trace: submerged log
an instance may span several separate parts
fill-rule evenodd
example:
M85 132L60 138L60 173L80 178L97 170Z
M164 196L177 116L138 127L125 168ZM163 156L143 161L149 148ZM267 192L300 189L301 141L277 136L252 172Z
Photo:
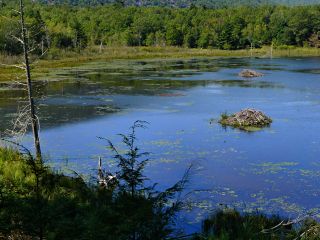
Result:
M219 123L225 126L231 126L236 128L245 129L249 127L261 128L264 127L268 126L272 123L272 119L264 114L264 113L258 110L252 109L244 109L239 112L232 115L223 114L220 119Z
M247 69L245 69L239 73L239 76L247 78L259 77L263 76L263 74L253 70Z

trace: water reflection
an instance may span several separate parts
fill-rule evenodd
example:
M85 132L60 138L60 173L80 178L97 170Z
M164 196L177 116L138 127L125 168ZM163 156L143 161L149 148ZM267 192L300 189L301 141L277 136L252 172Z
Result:
M240 59L222 59L218 61L211 59L190 59L192 60L155 61L117 61L109 63L97 63L89 64L79 68L54 72L50 75L48 80L38 81L34 84L37 101L40 107L40 117L43 128L84 120L121 111L125 106L119 104L113 100L113 96L117 95L136 96L134 95L157 96L174 96L173 91L184 90L199 86L204 87L215 84L227 87L244 87L271 88L281 87L281 85L265 81L252 81L241 79L228 79L224 80L218 79L197 79L197 74L218 72L222 69L226 68L230 69L249 66L248 61ZM21 90L21 86L14 84L2 84L0 87L1 91L0 106L0 112L2 116L2 122L0 129L2 131L10 126L10 121L16 112L17 102L22 101L26 97L26 92ZM259 67L278 66L277 64L259 64ZM107 100L104 96L108 96ZM61 99L60 103L57 99ZM92 96L95 97L93 101Z

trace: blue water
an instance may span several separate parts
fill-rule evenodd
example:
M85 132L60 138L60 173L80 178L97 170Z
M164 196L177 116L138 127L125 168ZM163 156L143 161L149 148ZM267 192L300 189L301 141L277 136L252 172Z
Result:
M99 136L108 138L122 150L118 133L127 133L135 120L143 120L149 122L148 129L138 130L138 144L143 151L151 152L151 159L145 173L154 182L158 182L161 189L168 187L180 179L189 165L193 166L185 198L194 207L181 214L179 223L188 233L200 228L199 222L213 210L223 204L247 211L259 210L293 217L300 213L319 208L320 158L320 58L238 59L201 59L187 60L169 60L123 61L91 63L74 69L64 69L56 73L52 72L48 77L57 81L38 83L38 103L40 107L41 133L42 144L49 164L61 170L71 169L87 175L95 175L98 157L102 155L105 165L112 170L115 166L112 154L106 147L106 142L98 139ZM230 128L223 128L217 122L221 113L232 113L248 107L260 109L273 119L272 125L260 131L250 133ZM16 108L15 104L5 102L0 105L2 129L7 128ZM253 79L243 79L237 75L244 68L254 69L266 74L262 77ZM25 144L31 146L32 140L27 136Z

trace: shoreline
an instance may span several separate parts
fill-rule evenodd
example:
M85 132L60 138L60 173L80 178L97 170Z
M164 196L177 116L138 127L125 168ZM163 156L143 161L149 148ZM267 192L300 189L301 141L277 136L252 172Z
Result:
M243 57L247 58L254 57L262 58L297 57L320 57L320 48L304 48L290 47L273 49L271 54L271 48L267 46L257 49L229 50L207 49L197 49L173 47L106 47L101 50L98 46L86 48L80 53L69 51L63 51L57 50L50 52L45 59L40 59L37 63L32 66L32 72L33 80L37 80L47 74L52 70L63 68L70 68L79 66L86 63L98 61L127 60L152 59L179 59L215 57L228 58L234 58ZM0 66L0 83L9 83L16 80L20 76L23 80L24 74L23 70L14 67ZM0 55L0 63L11 64L15 64L19 61L17 56L9 56Z

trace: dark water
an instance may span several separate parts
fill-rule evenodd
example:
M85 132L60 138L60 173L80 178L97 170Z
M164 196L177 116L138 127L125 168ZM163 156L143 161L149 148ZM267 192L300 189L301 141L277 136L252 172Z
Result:
M151 161L145 173L155 182L159 182L161 188L168 187L180 178L189 164L194 163L190 183L185 191L193 191L186 197L193 202L193 209L182 215L181 225L188 231L193 231L199 228L198 222L213 209L221 204L225 204L249 211L261 210L270 213L277 213L292 217L304 211L317 210L320 206L320 58L284 59L205 59L183 60L118 61L106 63L93 63L74 69L64 69L50 74L50 79L36 84L41 123L41 134L44 150L53 165L59 169L72 169L85 174L94 174L98 156L102 156L110 168L115 165L110 153L98 136L106 137L119 144L117 133L126 133L135 120L144 120L150 123L148 130L139 130L138 135L141 148L152 153ZM222 128L216 121L222 112L232 113L251 106L261 110L274 119L271 127L258 132L249 133L229 128ZM16 111L18 97L23 97L24 93L20 89L8 90L4 84L0 93L0 105L1 131L7 128ZM236 75L244 68L253 68L265 74L262 78L246 80ZM31 144L31 139L26 139L26 145Z

